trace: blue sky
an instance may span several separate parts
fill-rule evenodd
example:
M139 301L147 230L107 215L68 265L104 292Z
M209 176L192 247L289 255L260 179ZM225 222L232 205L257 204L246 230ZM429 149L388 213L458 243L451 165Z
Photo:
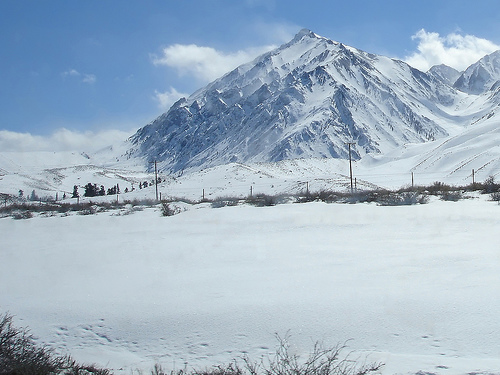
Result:
M223 73L269 49L287 41L302 28L308 28L320 35L366 51L403 59L424 70L431 64L443 62L461 69L486 54L500 48L500 9L497 0L478 0L473 2L458 0L381 1L363 0L340 1L250 0L148 0L134 1L112 0L0 0L0 83L0 151L14 149L29 138L31 147L41 144L48 148L65 138L68 143L73 139L95 138L99 136L122 137L157 117L180 95L188 95Z

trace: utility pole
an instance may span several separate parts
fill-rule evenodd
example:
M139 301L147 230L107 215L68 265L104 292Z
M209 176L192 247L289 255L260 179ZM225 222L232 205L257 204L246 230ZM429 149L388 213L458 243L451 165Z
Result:
M348 144L349 154L349 159L350 177L350 183L351 193L352 195L354 191L353 182L353 176L352 165L351 150L351 146L355 144L355 142L346 142L347 146Z
M155 169L155 180L156 196L156 201L158 201L158 183L157 166L157 162L156 160L152 162L149 163L154 163Z

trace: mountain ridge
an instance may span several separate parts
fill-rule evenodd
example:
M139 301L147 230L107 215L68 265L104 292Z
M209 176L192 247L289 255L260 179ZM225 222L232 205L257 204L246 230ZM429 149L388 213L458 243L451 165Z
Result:
M468 121L467 116L458 117L451 107L461 105L466 96L441 77L419 71L402 61L369 53L320 36L304 28L289 42L256 58L251 62L240 66L191 95L178 101L165 113L138 131L130 140L132 145L127 156L159 161L163 168L174 172L191 168L204 168L231 162L270 162L298 158L347 158L347 142L355 142L352 155L356 160L368 154L382 154L406 143L419 143L448 136L459 126Z

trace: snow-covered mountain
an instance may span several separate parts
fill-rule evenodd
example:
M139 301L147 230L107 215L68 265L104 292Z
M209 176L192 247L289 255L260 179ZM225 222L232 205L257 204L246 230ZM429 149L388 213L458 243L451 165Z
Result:
M186 98L180 100L154 121L141 129L127 141L94 154L77 152L67 154L53 153L0 153L0 193L17 194L19 190L53 196L71 193L74 186L94 182L109 187L117 184L130 190L154 176L152 160L156 160L165 187L172 195L197 197L204 188L213 194L244 195L251 185L268 193L294 192L303 188L303 181L310 181L316 189L341 188L347 185L348 143L352 143L352 156L356 161L354 171L360 184L393 188L409 182L410 173L415 175L417 183L431 183L436 180L454 184L469 183L473 168L477 181L500 175L500 129L497 118L500 106L500 52L488 55L461 73L444 65L434 66L427 72L422 72L401 61L365 52L319 36L308 30L302 30L288 43L232 71Z
M432 76L436 78L449 85L453 85L462 73L453 68L443 64L435 65L435 66L431 67L427 73Z
M498 86L497 82L500 81L500 51L497 51L484 57L474 64L465 70L457 80L454 86L460 90L467 93L478 95Z
M165 169L176 171L192 167L202 168L234 162L272 162L289 159L308 158L348 158L348 142L353 142L353 158L358 159L367 154L383 154L407 143L420 143L448 136L458 120L451 112L465 96L440 77L422 72L401 61L368 53L319 36L308 30L301 30L290 42L239 67L190 96L175 103L169 111L138 131L131 139L132 146L127 155L141 157L147 160L158 160Z

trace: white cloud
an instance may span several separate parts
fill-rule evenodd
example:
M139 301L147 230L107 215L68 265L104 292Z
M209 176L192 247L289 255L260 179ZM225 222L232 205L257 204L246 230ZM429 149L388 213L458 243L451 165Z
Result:
M83 77L82 82L92 84L96 82L96 76L93 74L84 74Z
M164 92L160 92L155 90L155 99L158 103L159 108L164 111L168 110L176 101L183 97L187 97L190 95L188 94L181 93L176 90L176 89L171 87L169 91Z
M415 52L404 59L407 63L414 67L423 71L427 71L432 65L444 64L452 67L460 71L464 70L469 66L486 55L500 49L500 46L488 40L471 35L461 35L456 33L452 33L442 37L438 33L426 31L422 29L411 38L418 41L418 52Z
M198 46L194 44L187 45L175 44L163 49L161 56L152 56L154 65L162 65L176 69L180 75L192 75L204 83L212 81L242 64L249 62L259 55L263 53L267 52L276 47L271 45L246 49L231 53L225 53L217 50L211 47Z
M71 69L62 73L63 76L80 76L80 74L77 70L73 69Z
M0 130L0 150L7 152L18 152L49 151L53 152L62 151L80 151L93 152L103 148L126 140L132 133L119 130L105 130L98 132L93 132L89 131L83 132L73 131L63 128L48 136L33 135L29 133L21 133L4 130Z
M83 74L78 71L74 69L70 69L60 74L64 77L76 77L80 78L82 83L92 84L96 82L97 78L94 74L89 74L83 73Z

